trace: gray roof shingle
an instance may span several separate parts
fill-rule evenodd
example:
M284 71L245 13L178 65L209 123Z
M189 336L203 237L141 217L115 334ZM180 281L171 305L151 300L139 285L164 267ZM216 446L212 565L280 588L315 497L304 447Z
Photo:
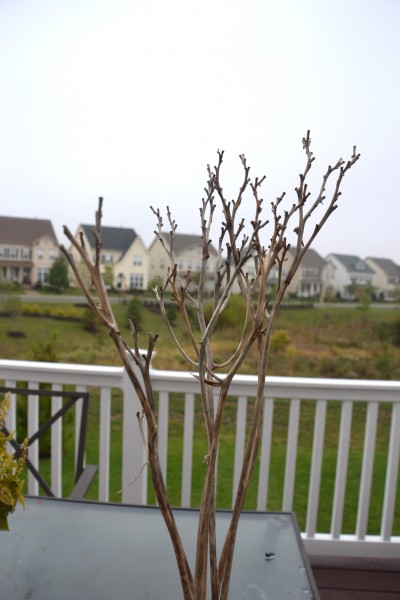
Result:
M55 243L58 243L51 221L46 219L36 219L16 217L0 216L0 244L5 244L30 245L43 236L47 236L52 239Z
M102 240L102 249L120 251L122 254L126 252L135 240L137 235L133 229L129 228L118 227L102 226L101 230ZM92 231L95 227L95 225L81 224L78 230L83 230L92 248L95 246L95 240Z
M201 236L192 234L174 233L174 252L178 255L192 248L198 248L202 246L203 241ZM170 240L170 232L161 232L161 234L168 244ZM211 254L217 254L216 249L210 243L209 250Z
M367 258L372 261L389 277L400 277L400 267L390 259L371 257Z
M344 265L348 272L362 272L372 274L376 273L370 266L356 255L349 255L332 253L331 256L335 257L338 261Z

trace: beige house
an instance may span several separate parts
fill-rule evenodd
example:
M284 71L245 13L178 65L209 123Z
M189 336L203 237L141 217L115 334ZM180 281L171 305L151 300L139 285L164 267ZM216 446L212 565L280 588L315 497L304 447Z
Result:
M127 228L102 226L102 246L100 256L103 274L108 270L112 273L115 288L126 291L131 289L140 290L145 290L148 286L148 257L146 248L143 242L133 229ZM94 259L95 251L95 239L93 233L94 225L83 224L78 227L75 235L75 239L79 240L81 232L86 247L90 249ZM73 254L77 260L78 256L76 251L72 249Z
M193 276L200 273L202 261L202 236L174 233L174 254L179 274L184 276L189 270ZM158 237L156 237L151 244L148 250L149 258L149 281L154 281L159 276L161 280L166 277L169 265L169 259ZM210 275L210 287L213 281L217 259L217 250L210 244L209 251L208 271ZM169 247L170 241L170 233L162 232L162 236L167 247Z
M6 280L16 282L22 285L34 285L38 283L46 283L49 273L54 261L59 256L59 248L56 236L50 220L0 216L0 277Z
M375 289L377 299L382 300L393 301L396 297L397 290L400 286L400 267L397 265L390 259L372 257L369 257L364 260L373 270L374 274L372 279L372 283Z
M293 293L299 298L313 298L321 296L323 289L322 271L325 265L325 260L313 249L309 248L306 252L297 271L296 272L288 288L288 293ZM286 273L293 260L295 250L289 249L288 256L287 265L285 269Z
M312 298L319 297L322 292L322 271L326 261L313 249L309 249L305 254L299 268L296 272L287 290L287 294L293 294L300 298ZM267 283L267 293L274 294L274 290L278 283L279 269L276 264L270 271ZM282 280L286 277L294 257L294 250L289 249L284 262L281 275ZM253 260L249 260L243 268L243 272L251 278L255 277L255 268ZM233 287L233 293L239 293L239 287L236 281Z

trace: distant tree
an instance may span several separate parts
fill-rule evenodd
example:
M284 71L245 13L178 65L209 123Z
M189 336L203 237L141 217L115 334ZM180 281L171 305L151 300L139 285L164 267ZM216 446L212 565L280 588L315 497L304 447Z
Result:
M374 298L375 300L376 292L375 288L371 282L367 282L364 286L357 283L355 279L352 279L352 282L346 286L347 292L358 302L371 302Z
M56 258L49 272L47 283L56 291L60 293L65 289L69 287L69 278L68 265L66 260L61 256Z
M137 298L132 298L129 303L127 307L127 314L128 320L134 324L137 329L140 329L140 325L142 320L142 310L140 302Z
M114 288L114 270L112 265L107 263L104 267L103 275L103 279L105 284L108 288L113 290Z

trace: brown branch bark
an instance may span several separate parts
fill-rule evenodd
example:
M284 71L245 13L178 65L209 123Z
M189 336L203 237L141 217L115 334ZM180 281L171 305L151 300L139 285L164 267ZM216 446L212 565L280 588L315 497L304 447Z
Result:
M310 135L309 131L302 141L305 154L305 165L299 179L294 203L285 207L285 192L271 203L271 222L260 219L264 204L259 192L266 177L250 179L250 169L244 155L239 156L244 174L236 198L228 202L221 183L224 151L219 151L216 167L207 166L208 179L200 211L202 239L202 259L197 297L191 294L191 276L189 272L183 279L178 272L174 249L174 238L177 227L168 207L169 238L165 238L160 210L151 208L157 220L156 234L169 259L169 272L166 280L154 290L174 343L188 362L199 382L208 447L207 464L199 514L195 564L192 575L173 515L161 469L157 443L157 423L149 363L158 336L149 334L147 354L141 357L135 326L131 324L133 349L129 348L119 332L100 272L102 198L99 202L94 233L96 249L95 260L91 262L82 235L79 243L65 227L66 236L88 271L94 286L94 292L87 286L72 254L62 248L90 307L110 333L131 382L138 396L147 424L147 449L151 474L156 496L173 544L185 600L205 600L210 588L212 600L227 600L238 524L253 472L261 440L265 393L265 381L272 332L284 295L306 252L328 219L337 207L343 178L360 157L355 148L347 163L340 159L324 173L318 194L312 202L307 179L314 162ZM244 458L230 523L219 560L216 547L216 507L215 488L218 445L224 420L224 413L231 383L251 350L256 345L257 351L258 387L244 453ZM246 314L236 348L228 358L218 364L214 361L212 344L222 313L229 301L236 282L246 304ZM218 240L218 249L211 317L207 322L205 317L206 289L214 213L216 209L215 196L218 200L223 220ZM185 351L168 320L164 299L167 293L171 294L178 307L191 344L194 359ZM268 279L275 268L278 273L277 294L270 306L267 294ZM188 302L196 309L201 339L196 338L187 310ZM240 214L245 207L247 192L251 195L254 208L252 220L248 223ZM245 272L245 265L252 260L255 267L255 277L251 282ZM292 262L284 273L293 234L294 238ZM328 201L326 197L327 185L333 179L333 190ZM225 375L216 375L222 367L229 370ZM214 396L217 392L219 401L214 409ZM315 226L309 231L311 219L315 219ZM132 359L140 375L132 366Z

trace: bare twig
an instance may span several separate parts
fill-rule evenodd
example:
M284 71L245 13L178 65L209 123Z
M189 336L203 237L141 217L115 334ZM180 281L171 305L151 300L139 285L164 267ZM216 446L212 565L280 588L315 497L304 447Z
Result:
M207 438L206 472L199 515L196 557L192 576L172 513L163 478L158 454L156 417L150 369L150 362L157 336L149 334L147 353L143 356L139 350L138 333L133 323L130 324L134 348L129 348L119 332L100 272L101 226L102 202L100 198L94 232L96 251L94 263L90 259L82 236L79 242L64 228L73 249L88 270L94 287L93 291L86 285L72 253L63 250L91 308L110 333L141 404L140 434L145 445L157 499L172 540L177 560L185 600L205 600L209 588L212 600L227 600L237 528L258 453L261 437L265 392L265 382L272 331L284 296L306 252L329 217L336 210L343 178L360 157L354 146L351 158L346 162L340 159L326 170L317 196L312 201L307 179L314 162L309 130L302 141L305 154L305 164L295 191L295 201L287 206L285 192L271 203L270 220L261 218L264 203L259 193L266 177L250 179L250 168L244 155L240 155L243 177L236 199L227 201L221 182L221 176L224 153L219 150L217 163L213 168L207 167L208 180L200 209L200 225L202 238L200 278L196 294L191 293L192 276L189 272L184 275L178 273L174 244L177 226L167 206L168 235L163 232L163 220L160 210L151 207L157 222L155 233L168 258L169 266L166 279L155 286L154 291L173 340L180 353L187 361L199 383ZM240 477L229 527L219 559L216 551L215 490L217 455L225 408L232 380L253 348L256 348L258 383ZM245 302L245 316L234 352L220 363L214 360L212 342L217 331L221 315L228 304L236 284ZM206 320L206 286L210 273L210 251L213 221L216 205L217 198L223 220L218 240L211 314ZM192 358L184 349L168 318L165 302L167 294L175 301L190 342ZM253 218L248 222L240 216L248 191L253 205ZM269 301L267 292L270 275L277 272L277 286L275 300ZM200 333L198 341L188 315L188 305L196 310ZM249 261L255 268L254 278L250 278L245 270ZM309 233L307 225L312 218L317 218L314 227ZM326 196L327 184L331 182L333 190L328 200ZM142 426L142 417L146 420L148 433L146 438ZM225 374L220 374L221 368L228 369ZM289 239L294 236L292 247Z

